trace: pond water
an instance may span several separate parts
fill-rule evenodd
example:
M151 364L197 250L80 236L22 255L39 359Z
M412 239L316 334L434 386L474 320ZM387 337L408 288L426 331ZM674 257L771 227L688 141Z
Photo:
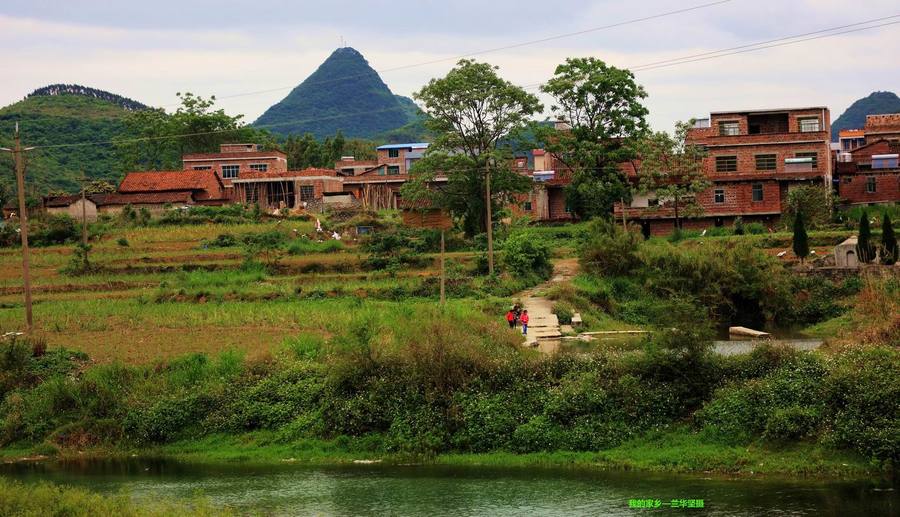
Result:
M198 465L168 461L134 460L124 461L46 462L0 465L0 475L26 482L47 481L86 488L103 493L126 493L137 500L206 497L213 505L228 506L238 511L279 515L506 515L631 515L645 513L712 515L722 516L795 515L869 516L896 515L900 512L900 492L889 482L832 482L737 479L549 468L515 468L353 465L337 467ZM629 499L660 499L660 510L629 509ZM704 509L668 507L673 499L703 500Z

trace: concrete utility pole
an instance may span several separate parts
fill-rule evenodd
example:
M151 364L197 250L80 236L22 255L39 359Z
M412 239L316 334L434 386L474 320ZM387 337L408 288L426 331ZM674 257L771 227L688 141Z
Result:
M488 253L488 259L489 275L494 275L494 257L493 248L492 225L492 211L491 192L490 181L491 169L490 165L486 168L485 183L486 222Z
M445 234L444 230L441 230L440 257L441 272L440 283L440 303L442 307L445 303L445 283L446 279L445 264Z
M20 141L18 122L16 122L14 140L15 144L13 149L7 148L0 148L0 150L9 152L13 154L17 184L21 241L22 245L23 275L25 309L26 317L26 331L30 333L33 328L32 305L30 274L30 261L28 239L28 219L25 198L25 161L24 152L34 149L34 147L22 148Z

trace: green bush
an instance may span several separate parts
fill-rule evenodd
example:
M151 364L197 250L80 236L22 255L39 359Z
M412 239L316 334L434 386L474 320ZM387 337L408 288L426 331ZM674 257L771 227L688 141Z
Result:
M584 235L584 240L580 247L580 262L583 269L593 274L611 276L627 275L639 267L640 260L637 254L640 247L641 237L637 234L625 231L613 224L600 220L591 222Z
M548 278L552 272L552 266L550 262L550 250L544 243L534 238L526 232L522 232L509 237L503 244L501 260L503 265L508 272L520 277L529 277Z
M29 243L35 246L47 246L71 243L79 239L81 234L80 229L75 220L66 214L49 214L44 217L30 224Z
M117 242L118 246L123 247L127 247L129 246L129 242L126 238L122 237L117 240Z
M562 324L571 324L575 311L573 307L569 303L565 302L556 302L553 306L552 310L554 314L558 317L558 321Z

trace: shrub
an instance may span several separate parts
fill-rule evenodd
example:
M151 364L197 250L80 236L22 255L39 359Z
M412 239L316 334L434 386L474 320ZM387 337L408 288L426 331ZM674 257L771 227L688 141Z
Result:
M637 234L625 231L611 223L600 220L590 222L585 237L580 249L580 261L583 269L593 274L613 276L627 275L639 267L640 260L637 254L640 247L641 237Z
M512 235L503 243L501 261L507 271L520 277L531 277L548 278L552 271L552 266L550 262L550 250L544 243L534 238L527 233L523 232Z
M574 315L575 311L573 307L569 303L563 302L556 302L553 306L552 312L558 317L559 322L562 324L570 324Z
M129 247L129 241L124 237L120 237L117 241L118 246L123 247Z
M64 244L76 241L80 236L80 230L75 220L66 214L49 214L35 223L29 235L30 239L30 243L36 246L44 246Z

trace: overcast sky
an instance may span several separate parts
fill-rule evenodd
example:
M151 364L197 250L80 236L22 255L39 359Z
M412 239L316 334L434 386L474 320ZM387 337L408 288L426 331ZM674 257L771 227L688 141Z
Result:
M573 1L428 0L355 2L334 0L316 2L265 0L238 2L203 0L107 1L3 0L0 4L0 46L4 52L0 105L12 104L37 87L52 83L76 83L108 90L151 105L173 107L179 90L220 97L220 106L251 121L284 96L344 41L364 54L375 70L444 59L437 63L381 73L383 79L395 93L409 96L430 78L445 74L456 56L587 29L706 3L713 0ZM658 129L670 129L675 121L719 110L827 105L835 119L852 101L876 90L900 91L900 24L775 48L636 73L637 79L647 89L651 123ZM569 56L594 56L623 68L900 14L897 0L733 0L722 4L680 14L476 56L500 67L500 75L520 85L533 84L549 78L555 66Z

